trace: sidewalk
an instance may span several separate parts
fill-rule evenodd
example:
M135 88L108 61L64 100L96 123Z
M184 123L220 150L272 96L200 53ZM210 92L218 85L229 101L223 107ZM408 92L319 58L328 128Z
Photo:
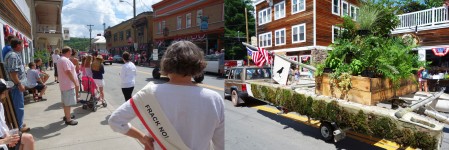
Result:
M108 150L112 149L116 150L133 149L144 149L137 140L115 132L110 128L107 121L110 115L115 108L109 104L106 108L100 107L96 112L92 112L91 109L84 110L80 103L76 107L72 107L73 112L72 113L79 124L75 126L68 126L62 121L63 111L61 104L59 85L54 82L53 69L46 72L51 76L47 84L47 89L45 97L47 101L34 102L34 100L29 101L25 100L25 116L24 121L31 129L30 133L34 136L35 142L35 148L38 150L76 150L80 149L95 150ZM85 97L84 92L81 97Z

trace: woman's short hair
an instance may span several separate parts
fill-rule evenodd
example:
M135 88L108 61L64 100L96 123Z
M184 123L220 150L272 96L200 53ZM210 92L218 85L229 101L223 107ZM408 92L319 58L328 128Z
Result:
M170 74L176 74L186 76L197 76L202 74L204 69L207 64L204 59L204 55L202 50L198 46L193 43L189 41L180 41L172 44L168 47L161 61L161 74L165 75Z
M124 52L122 55L122 57L125 61L129 61L130 59L130 54L128 52Z
M99 71L101 66L102 66L103 58L102 59L101 55L100 55L94 59L91 66L91 69L95 71Z

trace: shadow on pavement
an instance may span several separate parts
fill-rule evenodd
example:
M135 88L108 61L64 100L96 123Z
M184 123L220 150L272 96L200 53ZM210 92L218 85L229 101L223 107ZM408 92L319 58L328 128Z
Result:
M35 138L37 140L43 140L54 137L58 136L62 133L54 133L62 129L67 127L67 126L62 120L60 121L55 122L43 127L36 127L31 129L30 132ZM53 133L55 134L52 134Z
M44 111L59 110L61 110L61 114L62 112L62 103L60 102L56 103L55 103L47 107Z
M312 137L316 139L322 139L319 129L287 118L261 110L256 111L260 114L265 116L285 126L283 129L285 129L291 128L301 133L306 136ZM349 149L347 150L355 149L359 149L380 150L384 150L381 148L377 147L352 139L348 137L347 137L341 141L337 142L339 143L334 143L337 149Z
M108 121L110 117L110 115L107 115L105 118L105 120L101 121L100 124L103 125L108 125Z
M165 77L161 77L160 79L148 78L145 80L148 82L152 82L156 84L161 84L165 83L169 81L169 79Z

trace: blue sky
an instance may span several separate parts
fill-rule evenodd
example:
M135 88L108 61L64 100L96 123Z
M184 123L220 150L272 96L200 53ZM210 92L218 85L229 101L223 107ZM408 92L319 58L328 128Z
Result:
M124 0L125 2L119 2L120 0L63 0L62 17L61 15L63 27L68 27L70 31L72 37L89 37L89 29L87 25L90 24L94 25L92 28L92 37L94 37L99 33L103 33L103 23L106 23L106 27L116 25L123 21L133 18L133 8L132 6L133 0ZM136 0L136 15L142 12L147 11L152 11L151 6L162 0Z

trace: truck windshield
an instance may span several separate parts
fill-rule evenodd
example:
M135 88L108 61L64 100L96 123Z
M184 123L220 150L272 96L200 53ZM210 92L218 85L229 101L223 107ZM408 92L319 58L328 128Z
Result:
M247 68L246 71L247 71L246 73L246 77L247 81L249 79L270 79L271 77L271 69L269 68Z

